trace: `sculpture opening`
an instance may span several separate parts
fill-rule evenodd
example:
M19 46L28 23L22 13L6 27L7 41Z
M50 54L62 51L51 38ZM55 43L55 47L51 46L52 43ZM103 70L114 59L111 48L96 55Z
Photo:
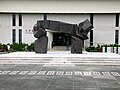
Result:
M86 20L82 22L77 25L78 24L72 24L58 21L48 20L40 20L36 22L38 23L34 25L33 30L34 37L38 39L35 42L35 52L38 53L47 53L47 49L48 39L46 29L48 29L52 31L55 31L69 35L71 38L71 53L76 53L81 54L82 52L82 46L83 48L82 44L84 40L88 39L88 36L87 36L89 32L90 32L93 27L91 23L90 23L88 19L86 19Z

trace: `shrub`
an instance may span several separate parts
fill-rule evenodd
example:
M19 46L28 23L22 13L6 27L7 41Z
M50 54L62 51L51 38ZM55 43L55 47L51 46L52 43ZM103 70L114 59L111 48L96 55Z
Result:
M100 46L98 44L98 47L91 46L86 48L85 50L88 52L101 52L102 50Z
M12 51L24 51L25 49L26 44L24 43L15 43L10 45L12 49Z
M6 45L1 43L0 44L0 52L2 52L6 51Z
M34 43L32 43L29 45L25 43L13 43L15 44L10 44L11 50L12 52L21 51L25 51L26 49L26 45L27 47L27 51L35 51L34 48ZM4 52L8 51L7 48L7 44L4 44L0 43L0 51L6 51Z
M28 46L28 50L31 51L35 51L34 48L34 43L32 43Z
M0 48L2 48L2 44L0 42Z

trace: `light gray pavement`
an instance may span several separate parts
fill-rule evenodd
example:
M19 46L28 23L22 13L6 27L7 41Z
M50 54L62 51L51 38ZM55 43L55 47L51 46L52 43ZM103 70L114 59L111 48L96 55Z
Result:
M85 53L81 55L75 54L71 54L68 52L50 52L47 54L36 54L32 52L28 53L28 52L19 52L15 53L10 53L5 55L0 55L0 90L120 90L120 62L119 64L120 57L119 55L110 53L106 54L107 53L89 53L85 52ZM100 62L94 62L95 60ZM111 62L113 63L108 62L107 61L113 61ZM101 62L105 61L107 62Z

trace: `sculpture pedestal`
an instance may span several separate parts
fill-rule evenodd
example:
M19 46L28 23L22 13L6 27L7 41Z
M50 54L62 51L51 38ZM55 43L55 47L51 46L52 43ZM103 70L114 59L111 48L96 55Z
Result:
M38 53L47 53L47 50L48 38L47 36L44 36L40 38L35 41L35 52Z
M82 44L83 40L76 38L72 38L71 49L71 53L75 53L82 54L82 49L83 45Z

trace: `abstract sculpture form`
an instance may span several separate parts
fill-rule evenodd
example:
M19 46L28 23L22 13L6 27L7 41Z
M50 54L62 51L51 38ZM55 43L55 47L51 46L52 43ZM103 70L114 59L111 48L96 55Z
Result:
M43 20L37 21L37 23L33 28L34 37L38 38L35 42L35 52L38 53L47 53L47 49L48 37L47 38L45 29L48 29L52 31L55 31L67 34L71 36L72 43L71 44L71 53L80 53L80 54L82 53L82 49L83 45L82 44L84 40L88 39L88 36L87 35L89 31L93 28L92 24L90 23L88 19L87 19L83 22L79 23L79 25L75 24L71 24L58 21L48 20Z

